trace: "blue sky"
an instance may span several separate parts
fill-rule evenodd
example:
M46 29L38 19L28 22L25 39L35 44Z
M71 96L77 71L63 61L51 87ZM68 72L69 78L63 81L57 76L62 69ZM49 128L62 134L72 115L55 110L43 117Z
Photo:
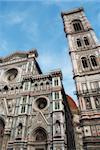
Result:
M75 95L74 96L75 87L74 82L72 78L72 68L68 52L68 46L67 41L65 37L61 15L61 12L70 10L71 9L78 7L84 7L85 11L85 12L95 31L98 38L100 39L100 4L99 0L44 0L39 0L35 1L25 0L20 1L16 0L11 0L13 1L7 0L0 0L0 57L3 57L16 51L24 51L29 50L33 48L36 48L39 54L39 56L37 60L44 74L45 73L50 71L59 68L62 70L63 76L63 81L66 93L72 96L75 100L77 99Z

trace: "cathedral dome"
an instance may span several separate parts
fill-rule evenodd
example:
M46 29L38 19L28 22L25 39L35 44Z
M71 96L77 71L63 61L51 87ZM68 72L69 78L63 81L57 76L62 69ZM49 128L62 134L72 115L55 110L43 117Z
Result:
M68 95L66 95L67 100L71 111L72 111L72 113L78 114L79 110L78 111L78 107L74 100Z

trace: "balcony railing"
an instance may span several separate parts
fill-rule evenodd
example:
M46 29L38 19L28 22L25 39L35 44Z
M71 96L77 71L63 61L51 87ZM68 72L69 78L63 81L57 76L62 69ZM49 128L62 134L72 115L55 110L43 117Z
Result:
M86 95L90 94L88 95L92 94L96 94L94 93L99 94L100 92L100 88L94 88L96 89L91 89L83 90L75 91L74 94L78 96L83 95L85 95L88 94Z

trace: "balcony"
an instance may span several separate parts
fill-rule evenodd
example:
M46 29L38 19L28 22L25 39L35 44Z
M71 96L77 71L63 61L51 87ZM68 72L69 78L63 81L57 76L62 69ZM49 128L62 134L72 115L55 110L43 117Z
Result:
M100 92L100 88L94 88L96 89L91 89L83 90L75 91L74 94L78 96L84 95L87 96L85 95L90 95L99 94Z

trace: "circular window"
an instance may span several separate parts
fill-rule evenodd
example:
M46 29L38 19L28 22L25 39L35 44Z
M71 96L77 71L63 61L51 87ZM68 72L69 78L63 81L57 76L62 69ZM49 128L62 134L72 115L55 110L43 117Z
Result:
M44 109L47 105L47 100L44 98L40 98L36 100L36 104L39 109Z
M18 73L18 70L14 68L11 69L6 72L6 74L7 80L12 81L15 79Z

